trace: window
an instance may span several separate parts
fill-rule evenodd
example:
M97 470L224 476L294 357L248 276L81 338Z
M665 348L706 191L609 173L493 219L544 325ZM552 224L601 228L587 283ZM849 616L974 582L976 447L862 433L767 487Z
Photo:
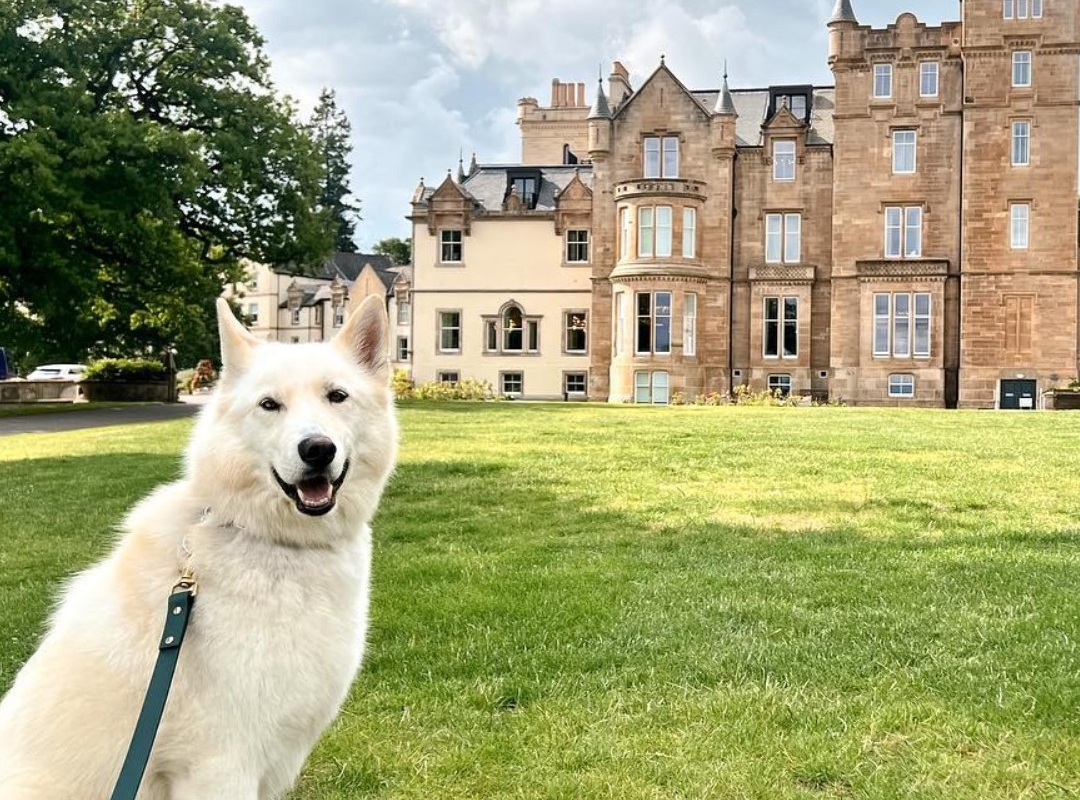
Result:
M333 327L340 327L344 324L345 310L345 306L343 302L341 304L334 306Z
M770 296L763 299L763 355L768 358L782 357L791 358L798 356L798 298L793 296L781 297Z
M397 323L400 325L406 325L409 323L410 311L410 305L408 301L403 300L399 300L397 304Z
M1042 0L1003 0L1003 17L1006 19L1024 19L1029 17L1034 18L1038 18L1042 17Z
M894 130L893 135L893 173L900 174L910 174L916 172L916 151L917 133L913 130Z
M569 372L564 374L563 385L565 394L570 395L578 395L585 394L587 390L587 377L585 372Z
M258 269L249 274L246 283L247 288L250 290L257 290L259 286L259 276Z
M441 263L460 263L462 260L463 251L461 230L444 230L440 232L440 259Z
M767 385L769 392L785 397L789 395L791 391L791 376L788 374L772 374L767 377Z
M885 214L885 256L892 258L913 258L921 256L922 212L921 206L889 206L884 208Z
M408 336L399 336L397 339L397 361L408 361L410 354L408 340Z
M513 191L521 201L523 207L527 209L535 209L538 198L538 190L539 180L536 175L510 175L509 180L510 186L507 196Z
M321 326L322 322L322 304L313 306L314 314L314 324L317 326Z
M654 209L651 207L643 207L638 209L638 257L652 256L654 248L654 236L653 217Z
M564 348L567 353L585 353L587 349L587 311L569 311L564 314L565 326L565 333Z
M914 397L915 379L913 374L890 374L888 378L888 393L890 397L903 397L910 398Z
M684 295L683 308L683 356L696 356L696 329L697 307L697 294L688 293Z
M873 321L873 356L910 358L928 358L931 350L931 306L929 293L875 293L873 299L874 316Z
M512 306L505 311L502 317L502 327L503 337L502 351L507 352L520 352L523 348L524 327L522 311L518 308Z
M624 338L624 333L627 329L628 325L624 316L626 312L626 292L617 292L614 297L613 304L613 322L612 320L613 332L612 339L613 355L618 356L622 355L625 349Z
M654 207L646 206L638 209L638 257L670 257L672 253L672 206L660 206Z
M874 67L874 74L873 97L880 99L892 97L892 64L876 64Z
M439 352L460 352L461 346L461 316L460 311L439 311L438 315L439 329Z
M766 236L765 257L766 263L798 263L801 259L801 215L797 213L768 213L766 217Z
M685 258L694 258L696 255L696 209L691 207L683 207L682 235L682 256Z
M1010 245L1012 249L1027 249L1029 241L1030 207L1029 203L1011 203L1010 208Z
M936 97L938 93L939 63L935 61L924 61L920 63L920 96L925 97Z
M791 140L778 140L773 142L773 179L777 181L793 181L795 177L795 142Z
M1030 164L1030 120L1017 120L1012 122L1011 147L1011 165L1016 166L1026 166Z
M452 385L457 385L460 381L460 375L458 371L454 370L449 370L445 371L437 371L436 376L437 382Z
M300 325L300 310L299 306L298 306L291 309L291 325Z
M566 240L566 261L572 263L587 263L589 260L589 230L568 230Z
M669 386L668 375L667 371L657 371L653 372L643 371L636 371L634 375L635 385L634 402L644 404L667 404L669 400L668 390Z
M248 306L248 311L247 315L250 326L257 326L259 321L259 303L250 303Z
M632 229L630 216L628 208L624 207L620 209L620 230L621 234L620 247L620 256L625 259L632 256L632 251L631 247L632 239Z
M671 310L672 294L668 291L659 291L654 293L646 292L636 292L637 314L637 323L635 343L635 353L640 354L666 354L671 352Z
M644 138L644 167L643 174L645 178L671 178L678 177L678 162L679 158L678 145L678 137L672 136L651 136Z
M1012 87L1030 87L1032 84L1032 55L1030 51L1014 51L1012 58Z
M523 372L502 372L500 375L500 390L503 395L520 395L523 391Z

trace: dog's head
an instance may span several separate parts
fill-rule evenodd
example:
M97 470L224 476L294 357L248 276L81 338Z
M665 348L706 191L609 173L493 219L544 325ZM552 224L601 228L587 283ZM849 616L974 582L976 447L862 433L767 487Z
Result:
M381 298L368 296L329 342L286 344L261 341L239 324L225 300L217 301L223 372L214 396L202 414L189 450L188 472L219 518L260 530L273 537L298 542L310 540L313 527L302 522L306 517L326 520L316 538L358 528L372 516L396 456L396 429L387 358L387 319Z

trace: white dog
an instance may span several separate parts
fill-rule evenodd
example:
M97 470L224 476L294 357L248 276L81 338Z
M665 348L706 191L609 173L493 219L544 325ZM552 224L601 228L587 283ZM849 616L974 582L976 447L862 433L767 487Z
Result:
M199 589L167 705L139 795L139 800L272 800L289 790L320 734L334 718L360 665L366 632L371 544L369 524L396 459L397 431L388 378L386 316L380 298L369 297L329 343L283 345L259 341L236 321L224 300L217 304L225 372L214 396L201 413L188 448L183 478L158 489L132 509L115 552L71 582L41 643L0 704L0 800L105 800L110 796L127 749L157 653L169 595L185 566L193 568Z

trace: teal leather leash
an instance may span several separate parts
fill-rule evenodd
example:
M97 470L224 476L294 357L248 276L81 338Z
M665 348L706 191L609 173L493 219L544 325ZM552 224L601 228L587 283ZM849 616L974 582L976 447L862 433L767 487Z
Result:
M166 619L159 647L159 653L129 748L110 800L135 800L149 759L168 696L181 647L193 607L197 588L194 576L190 569L185 569L170 595Z

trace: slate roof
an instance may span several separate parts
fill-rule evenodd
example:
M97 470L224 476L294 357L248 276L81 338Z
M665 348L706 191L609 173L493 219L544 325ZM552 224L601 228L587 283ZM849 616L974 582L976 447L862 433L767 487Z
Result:
M522 170L522 165L480 165L472 174L467 177L462 187L478 204L481 209L488 211L502 211L507 187L507 170ZM535 211L554 211L556 197L573 179L576 172L583 184L591 189L592 183L591 165L586 164L535 167L541 171L541 182ZM425 191L425 199L430 195Z
M761 146L763 138L761 127L765 122L769 104L769 89L750 89L746 90L731 90L730 94L738 117L736 124L736 146ZM835 87L814 87L812 95L809 144L832 144L834 137L834 129L832 116L835 98ZM708 108L715 108L721 90L692 91L694 96Z

